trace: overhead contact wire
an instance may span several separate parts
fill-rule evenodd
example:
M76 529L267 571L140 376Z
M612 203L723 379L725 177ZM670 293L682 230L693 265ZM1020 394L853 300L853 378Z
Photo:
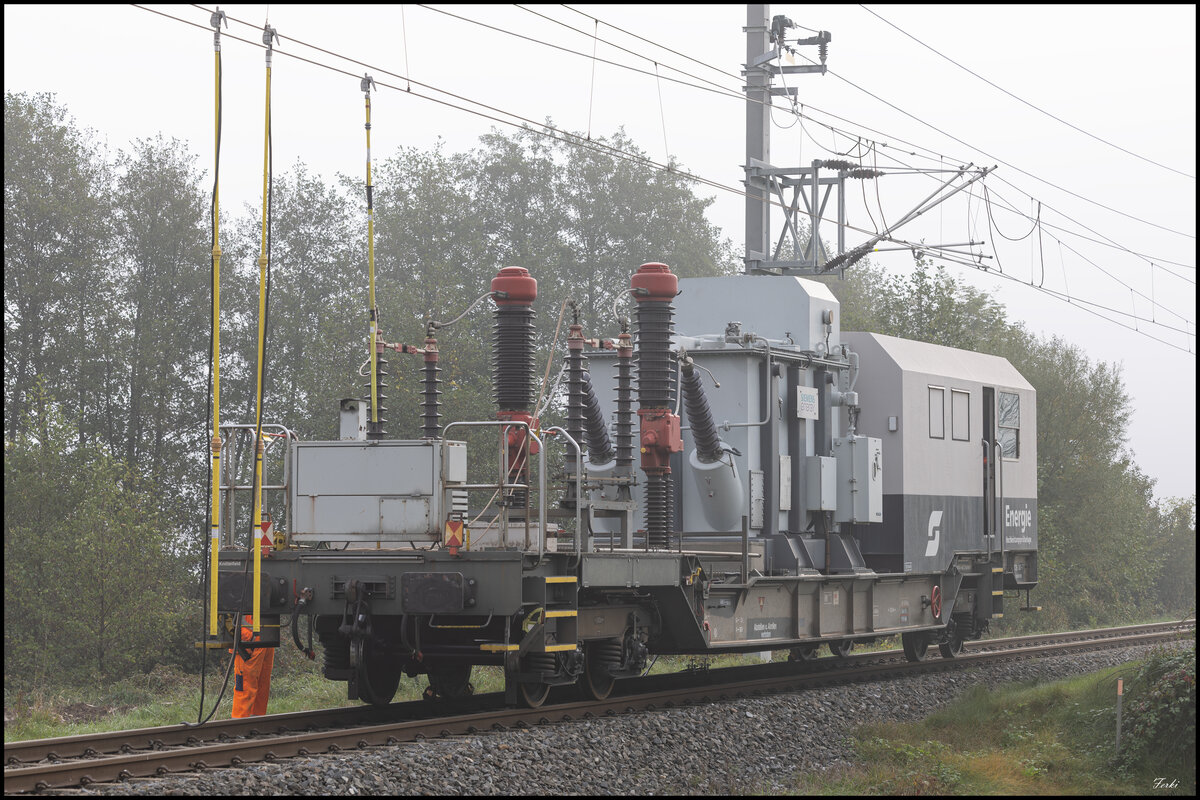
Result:
M405 76L399 76L389 71L377 68L381 72L434 90L447 95L499 113L506 114L540 128L545 128L545 130L532 129L537 133L563 142L574 146L578 146L609 153L612 157L650 167L665 172L673 172L677 175L700 184L709 186L741 196L746 196L746 192L735 187L728 186L693 174L674 170L665 165L658 164L650 159L637 157L598 142L594 143L587 143L580 137L565 133L553 127L524 118L518 115L509 113L459 95L441 90L418 81L413 81L409 78ZM409 91L408 92L424 99L470 113L498 122L516 127L523 127L508 120L493 116L474 109L462 107L443 100L418 93ZM344 74L349 75L353 74L332 66L311 60L298 55L281 51L284 54L313 65ZM314 45L311 45L301 41L293 39L297 43L324 53L365 66L372 66L362 62L337 54ZM138 6L138 7L187 24L195 24L186 20L182 20L176 17L151 9ZM846 225L848 229L868 235L874 235L873 232L851 225ZM376 84L400 91L407 91L398 87L385 83ZM768 202L783 208L783 204L777 202L769 199ZM253 44L253 42L236 37L232 37L241 41ZM1073 235L1080 235L1060 228L1058 229ZM1113 246L1126 250L1119 245L1114 244ZM562 137L554 134L556 133L564 133ZM830 114L836 118L843 119L836 115ZM825 124L816 120L812 120L820 124ZM820 110L816 109L822 113L829 113ZM1047 227L1055 227L1048 224ZM885 147L888 145L880 143ZM1160 261L1167 261L1163 259Z
M1123 152L1129 155L1187 178L1194 180L1195 176L1140 155L1089 132L1043 109L1003 88L944 54L896 25L864 5L860 4L862 8L896 30L942 58L1014 99L1055 120L1093 139Z

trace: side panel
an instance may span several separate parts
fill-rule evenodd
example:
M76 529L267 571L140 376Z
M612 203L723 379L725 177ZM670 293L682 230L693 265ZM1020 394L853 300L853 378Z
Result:
M929 573L945 571L956 553L985 552L988 546L983 538L984 505L981 497L908 495L885 495L884 500L884 522L880 525L856 525L854 530L868 565L879 572ZM1005 550L1037 550L1036 498L1005 498Z

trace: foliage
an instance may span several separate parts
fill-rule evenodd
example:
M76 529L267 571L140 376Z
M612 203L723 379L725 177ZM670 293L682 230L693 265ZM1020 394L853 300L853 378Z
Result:
M1196 653L1194 643L1190 649L1178 650L1161 649L1149 658L1129 682L1129 701L1125 707L1125 720L1123 727L1122 749L1117 761L1125 770L1137 767L1183 764L1192 766L1191 780L1193 784L1196 749Z
M94 435L113 408L106 381L111 362L104 348L115 325L116 298L112 272L104 269L112 252L111 201L107 188L112 175L93 132L80 130L51 94L24 95L6 92L4 112L4 298L5 428L8 438L15 438L39 377L61 398L78 406L76 438L81 442Z
M824 773L796 775L796 794L949 794L962 796L995 795L1094 795L1159 793L1177 795L1194 795L1194 694L1193 698L1191 750L1183 747L1122 769L1113 769L1116 679L1136 663L1050 683L1010 684L992 687L979 684L923 720L909 723L872 722L855 729L851 742L856 753L853 765ZM1194 662L1194 649L1167 651L1163 662ZM1153 782L1159 776L1169 776L1159 784Z
M94 683L117 679L153 665L163 651L162 636L181 609L169 601L183 576L171 552L155 507L154 490L96 444L78 445L74 440L75 423L65 418L52 398L38 392L23 431L5 447L5 681L19 687L69 683Z
M1154 584L1158 604L1167 613L1175 615L1194 615L1196 610L1196 499L1194 494L1191 498L1167 499L1158 505L1158 525L1154 533L1152 546L1158 568Z

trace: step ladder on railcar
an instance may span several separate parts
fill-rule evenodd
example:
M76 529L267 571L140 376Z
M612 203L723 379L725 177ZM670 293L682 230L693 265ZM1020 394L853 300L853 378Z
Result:
M578 607L578 578L574 575L553 575L531 574L522 578L522 619L518 630L512 631L512 638L520 640L518 644L483 645L483 648L505 652L506 688L509 701L537 708L544 702L552 685L574 682L582 667L577 637Z
M1005 581L1004 566L992 566L990 569L990 578L989 591L991 599L990 605L991 609L990 618L994 620L1003 618L1004 581Z

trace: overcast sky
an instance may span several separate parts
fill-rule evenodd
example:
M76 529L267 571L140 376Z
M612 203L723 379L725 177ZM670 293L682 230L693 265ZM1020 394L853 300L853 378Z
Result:
M1120 364L1133 404L1129 446L1161 497L1195 494L1196 12L1195 5L969 6L775 4L769 8L800 25L790 36L830 31L829 74L788 76L807 118L800 124L779 97L771 134L773 164L807 164L834 151L864 154L866 166L999 166L985 181L993 203L991 231L981 191L964 192L896 233L928 244L979 241L1005 277L950 263L950 273L994 294L1030 330L1081 346L1093 360ZM364 174L363 104L357 78L368 70L381 85L372 102L372 146L377 160L403 146L431 147L442 138L449 153L467 150L493 126L510 133L523 119L599 136L623 129L656 163L675 158L684 168L731 190L700 186L697 193L715 198L709 218L743 250L745 117L739 72L746 56L745 5L441 6L390 6L231 4L223 49L222 208L258 207L262 185L263 49L232 37L259 43L266 14L280 35L272 75L273 146L276 173L300 161L324 176ZM5 6L4 90L54 92L80 125L97 131L113 151L160 132L185 141L210 175L213 155L213 58L209 6L151 5L198 28L134 6ZM894 175L847 192L848 245L905 213L936 188L928 175ZM878 252L874 261L899 274L912 269L910 252ZM1004 93L928 49L938 51L1010 93ZM434 98L499 118L502 122L426 99ZM304 46L301 42L366 63L369 68ZM348 75L291 58L288 53L339 68ZM1040 202L1043 227L1033 229Z

